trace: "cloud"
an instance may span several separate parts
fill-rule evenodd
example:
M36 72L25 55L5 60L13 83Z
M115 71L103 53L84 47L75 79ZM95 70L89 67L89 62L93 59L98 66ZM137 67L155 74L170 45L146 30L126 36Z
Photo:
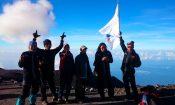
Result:
M0 52L1 57L0 58L0 68L10 69L14 69L19 68L18 66L18 62L20 55L22 52L21 51L12 49L7 51L8 50L3 50L3 48Z
M103 35L84 35L86 34L82 35L84 34L75 35L71 35L66 33L67 36L64 40L64 42L70 44L70 49L78 49L78 53L79 51L79 49L81 45L85 45L89 48L87 49L97 49L97 48L99 44L99 43L103 42L107 42L106 41ZM60 37L59 35L57 36L47 36L43 38L50 39L52 42L52 48L54 48L58 46L60 42Z
M49 1L45 0L40 0L35 3L33 3L29 0L21 0L19 1L15 1L15 2L11 4L7 4L3 6L3 11L0 15L0 36L1 40L3 40L9 42L24 41L31 39L31 35L36 29L40 31L39 32L43 34L47 34L49 30L49 28L53 25L54 19L53 8Z
M3 64L1 62L0 64L0 68L4 68Z
M135 71L139 74L149 75L151 72L149 71L139 70Z

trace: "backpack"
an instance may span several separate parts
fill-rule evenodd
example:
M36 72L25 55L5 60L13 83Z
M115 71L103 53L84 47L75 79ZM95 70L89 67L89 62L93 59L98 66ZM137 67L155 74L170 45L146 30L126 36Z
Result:
M135 63L134 62L134 67L140 67L141 65L141 61L139 56L136 52L135 56L136 54L136 57L134 61Z

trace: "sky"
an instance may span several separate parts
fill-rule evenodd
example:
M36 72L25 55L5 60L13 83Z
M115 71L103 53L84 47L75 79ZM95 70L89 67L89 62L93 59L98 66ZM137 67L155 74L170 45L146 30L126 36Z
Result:
M16 67L20 54L28 49L28 42L33 38L32 34L37 30L41 37L38 38L38 46L43 49L43 40L47 38L52 40L53 48L60 44L60 36L64 31L67 36L65 39L65 43L69 43L72 50L76 50L80 48L81 45L86 45L90 49L96 50L100 42L104 42L106 41L103 35L98 32L103 26L107 24L109 20L113 17L117 3L119 3L120 19L120 29L123 34L123 39L127 42L131 40L135 40L135 49L146 50L175 50L174 43L175 45L175 1L173 0L0 0L0 62L0 67L7 67L9 61L13 61L10 63L11 67L9 68ZM119 46L117 49L122 50ZM174 56L174 52L172 55Z

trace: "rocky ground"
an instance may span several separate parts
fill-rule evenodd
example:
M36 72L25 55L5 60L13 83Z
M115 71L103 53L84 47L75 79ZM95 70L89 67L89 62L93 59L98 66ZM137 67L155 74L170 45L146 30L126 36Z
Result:
M85 102L80 104L78 103L75 102L74 92L73 90L71 91L70 102L71 103L65 105L80 105L82 104L85 105L136 105L134 101L132 100L126 100L125 97L125 93L123 88L115 88L115 97L113 98L107 98L103 100L100 100L99 94L96 93L98 92L87 92L86 95L86 100ZM16 100L19 95L21 92L21 85L18 83L13 83L12 81L4 82L0 83L0 105L15 105ZM159 97L158 98L156 101L157 103L157 105L175 105L175 85L170 85L166 86L160 86L157 88ZM51 97L52 99L49 89L48 91L48 99L50 103L50 105L58 105L58 103L53 104L52 102L51 104ZM38 94L37 105L41 105L40 96L40 94ZM28 105L28 101L26 98L26 105ZM139 86L138 89L139 91Z

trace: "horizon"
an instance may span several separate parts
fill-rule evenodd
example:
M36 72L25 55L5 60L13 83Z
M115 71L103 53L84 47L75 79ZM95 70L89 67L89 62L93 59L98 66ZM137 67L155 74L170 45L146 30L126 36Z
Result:
M156 61L175 61L175 50L139 50L135 49L138 54L139 54L141 61L145 61L149 60ZM20 54L23 52L19 52L21 53L14 51L16 50L12 50L11 51L7 51L7 52L4 51L0 51L0 55L1 55L0 59L1 63L0 61L0 66L1 68L10 69L19 69L18 65L17 65L19 60ZM122 62L121 60L123 59L123 52L120 48L120 50L116 49L118 50L113 50L111 51L114 61L114 62L120 60ZM87 53L88 56L91 61L91 67L93 67L93 63L92 63L94 60L95 59L95 55L96 49L89 49L88 48ZM55 58L55 68L57 71L59 67L59 63L60 57L59 59L59 54L57 54ZM72 53L74 58L78 55L80 51L78 50L80 49L70 49L70 50ZM10 60L10 64L9 62Z
M162 85L175 84L175 82L173 81L175 78L173 74L174 74L175 68L174 69L175 61L175 51L166 51L158 50L148 51L142 50L144 51L136 51L139 53L142 63L141 67L137 68L136 69L136 79L137 85L153 85L160 84ZM117 53L112 51L114 62L110 64L111 70L111 75L115 76L116 77L120 80L122 80L122 73L120 69L123 57L123 53L122 51L118 51ZM87 52L87 54L89 58L90 64L93 73L94 68L93 64L94 60L94 54L96 50L92 50L88 49ZM15 62L15 65L13 65L9 64L4 67L0 66L1 68L8 69L8 70L15 69L14 66L15 66L17 70L22 69L17 66L18 60L15 61L10 61L11 62ZM57 54L55 61L55 70L59 70L59 58ZM79 50L70 51L73 53L74 59L76 55L79 54ZM9 63L9 61L10 60L6 60L7 63ZM9 67L12 66L11 68L7 68L5 67ZM15 57L18 59L20 58ZM10 56L9 56L10 58L12 57Z
M174 75L175 67L174 69L175 60L165 60L167 61L159 60L143 60L142 63L141 67L137 68L136 69L135 73L136 79L136 84L140 86L153 85L166 85L175 84L174 78L175 79ZM120 70L121 64L121 60L117 60L110 64L111 70L111 75L116 77L117 78L122 81L122 71ZM91 68L93 73L94 67L92 65L93 63L91 62L92 58L91 60L90 58L90 62ZM23 70L21 69L6 69L2 68L0 69L9 70Z

